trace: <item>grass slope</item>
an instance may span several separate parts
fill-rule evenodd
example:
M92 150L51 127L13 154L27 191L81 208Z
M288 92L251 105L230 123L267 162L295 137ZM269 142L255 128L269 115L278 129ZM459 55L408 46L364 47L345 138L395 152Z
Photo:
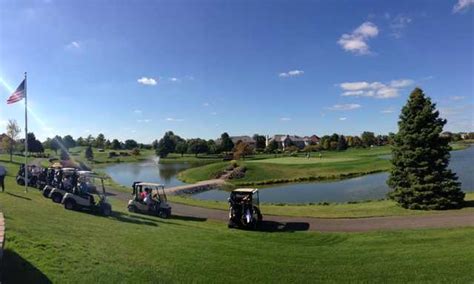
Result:
M99 283L132 282L136 283L161 282L307 282L470 282L474 278L472 237L474 228L363 233L314 233L304 232L286 233L252 232L229 230L221 223L182 217L166 220L124 212L126 203L113 199L114 216L107 218L81 212L68 211L44 198L34 189L25 195L22 188L15 185L12 172L18 165L7 164L10 173L7 179L7 192L0 194L0 209L6 216L6 251L4 255L3 279L5 283L56 282Z

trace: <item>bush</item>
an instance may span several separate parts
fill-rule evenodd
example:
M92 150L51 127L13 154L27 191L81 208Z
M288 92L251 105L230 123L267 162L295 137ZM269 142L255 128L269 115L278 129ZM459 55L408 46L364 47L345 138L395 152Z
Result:
M109 158L113 158L118 156L116 152L112 151L113 152L109 152L108 157Z
M140 155L140 150L138 148L134 148L131 152L132 155L136 156Z

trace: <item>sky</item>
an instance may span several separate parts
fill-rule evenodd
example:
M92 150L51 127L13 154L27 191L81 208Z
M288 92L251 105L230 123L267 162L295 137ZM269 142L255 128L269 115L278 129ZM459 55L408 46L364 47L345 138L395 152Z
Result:
M215 138L225 131L232 135L274 134L321 135L336 133L356 136L365 130L380 134L396 132L399 113L413 88L419 86L435 102L442 116L448 120L445 131L474 131L474 93L474 0L346 1L246 1L204 0L198 1L102 0L67 1L53 0L0 0L0 101L0 133L9 119L14 119L24 128L24 103L7 105L6 100L28 71L29 130L41 139L55 135L87 136L102 133L108 138L131 139L146 143L160 138L168 129L185 138Z

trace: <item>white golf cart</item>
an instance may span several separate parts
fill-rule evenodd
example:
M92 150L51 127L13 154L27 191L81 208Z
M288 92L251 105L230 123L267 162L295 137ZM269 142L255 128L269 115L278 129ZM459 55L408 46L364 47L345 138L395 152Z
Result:
M107 200L105 188L104 183L104 178L92 172L86 173L83 172L79 184L80 182L79 188L71 192L66 193L63 198L61 203L64 204L65 209L70 210L87 210L101 214L105 216L111 216L112 208L110 204ZM97 185L102 187L101 191L97 190ZM91 186L92 183L95 186Z
M167 218L171 216L171 208L167 201L165 190L163 185L154 183L134 182L132 186L132 199L128 203L128 208L129 212L134 212L138 213L149 214L158 216L162 218Z
M262 221L262 215L260 211L259 200L259 194L258 189L250 188L240 188L232 191L228 200L229 204L229 219L228 228L247 228L256 229Z

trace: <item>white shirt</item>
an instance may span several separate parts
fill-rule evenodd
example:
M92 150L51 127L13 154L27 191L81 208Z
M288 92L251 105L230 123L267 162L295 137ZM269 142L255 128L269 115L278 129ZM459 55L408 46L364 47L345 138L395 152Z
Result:
M5 176L6 175L6 171L5 167L4 167L0 165L0 176Z

